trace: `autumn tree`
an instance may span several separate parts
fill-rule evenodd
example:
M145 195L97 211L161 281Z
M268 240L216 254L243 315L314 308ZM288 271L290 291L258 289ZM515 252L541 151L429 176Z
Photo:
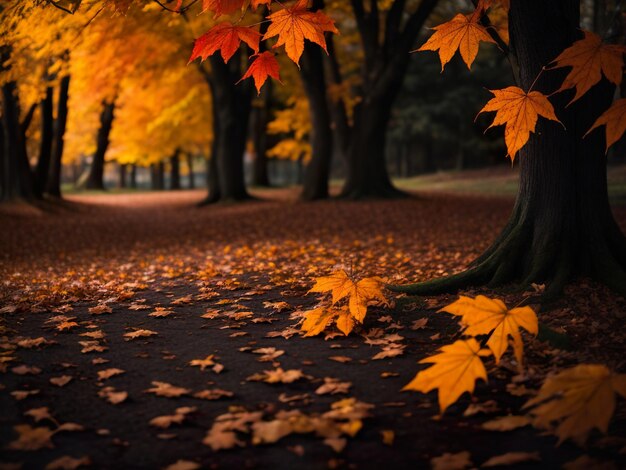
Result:
M575 276L589 276L622 293L626 291L626 240L613 217L608 200L605 151L624 130L623 117L613 117L610 111L620 106L620 100L604 114L611 103L616 84L622 81L624 47L603 45L601 37L580 30L580 0L558 0L547 2L536 0L514 1L510 5L509 19L512 59L519 67L519 88L513 87L494 91L495 97L483 110L498 111L494 124L506 124L505 136L510 156L520 161L521 177L519 191L511 218L502 232L488 250L466 271L449 277L397 289L412 294L424 294L450 291L473 285L496 286L512 282L524 287L532 283L547 283L547 296L559 293L566 282ZM477 25L481 12L465 17L461 15L456 18ZM460 52L471 59L479 47L475 45ZM596 127L608 125L607 135ZM512 108L505 108L507 98Z

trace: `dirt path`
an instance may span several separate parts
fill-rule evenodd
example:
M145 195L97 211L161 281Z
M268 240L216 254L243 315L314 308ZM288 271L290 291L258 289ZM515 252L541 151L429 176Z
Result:
M5 335L1 340L4 373L0 373L0 443L2 464L19 463L25 468L41 468L61 457L84 458L97 468L164 468L182 459L205 468L427 468L433 456L468 451L474 466L505 452L538 452L537 459L518 466L556 468L585 454L599 461L626 466L626 456L618 453L626 438L623 406L609 432L617 440L583 449L569 442L555 448L556 439L528 428L504 433L483 431L479 426L490 418L518 412L526 397L509 394L505 386L513 374L505 368L489 371L495 379L478 387L473 399L466 395L439 420L435 393L427 395L399 391L422 367L416 363L453 338L458 328L450 317L433 312L454 297L401 300L395 308L369 312L364 327L350 336L303 338L297 334L297 312L315 305L317 296L306 294L314 278L340 266L363 275L382 275L392 280L422 279L458 270L489 243L503 223L512 203L507 199L467 198L427 195L408 201L355 203L331 202L312 204L285 202L286 193L276 193L274 200L199 209L192 206L200 192L119 196L75 197L71 205L55 214L10 209L11 216L0 214L1 277L0 320ZM579 346L576 354L547 352L545 346L531 343L527 352L530 371L588 360L614 364L623 360L623 339L611 338L612 349L593 344L621 331L626 301L583 281L553 311L568 312L581 321L571 323L555 314L546 320L566 331ZM335 402L351 398L357 401L337 404L346 415L334 424L360 420L363 425L329 441L312 433L292 434L271 444L253 445L251 431L236 434L242 446L218 451L202 443L218 417L229 412L241 417L262 411L261 422L273 422L285 410L298 410L309 418L327 413ZM269 384L249 377L279 367L302 372L302 377L291 383ZM49 440L31 436L33 441L16 445L19 424L58 431ZM171 415L180 407L195 408L179 423L163 429L148 423L155 417ZM373 359L385 346L371 339L392 336L404 347L401 356ZM178 398L146 393L156 380L183 388ZM189 362L211 356L224 370L192 366ZM338 380L337 394L315 393L330 377ZM119 405L108 402L106 386L128 395ZM484 411L465 417L464 412L472 402ZM45 406L53 417L34 422ZM61 387L49 380L66 376L72 379ZM123 371L107 379L97 375L112 369ZM616 214L626 229L626 209ZM415 328L415 321L427 317L426 326ZM529 371L528 387L537 385ZM360 402L372 405L365 414ZM30 445L38 450L11 449Z

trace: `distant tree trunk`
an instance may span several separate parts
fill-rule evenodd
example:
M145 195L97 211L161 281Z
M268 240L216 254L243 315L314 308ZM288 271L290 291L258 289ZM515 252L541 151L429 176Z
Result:
M329 96L329 110L331 117L331 126L333 133L333 143L335 148L335 152L342 162L345 164L350 143L351 133L349 118L345 102L343 99L331 99ZM334 48L334 39L333 35L327 35L328 54L323 55L327 65L328 75L330 83L337 86L341 85L343 78L341 73L340 66Z
M113 123L114 118L115 102L103 102L103 108L100 117L100 126L98 131L96 143L97 143L95 154L94 153L92 164L88 178L86 182L86 188L90 189L105 190L104 179L105 156L110 142L109 138Z
M308 97L312 126L312 130L310 138L312 149L312 155L305 172L303 190L300 198L306 200L314 200L327 198L329 194L329 181L333 148L333 138L327 98L326 85L322 52L318 46L308 42L305 46L301 62L301 75L305 91Z
M194 162L194 155L191 153L189 151L186 155L187 166L188 166L189 189L195 189L195 183Z
M30 200L34 198L32 175L26 151L26 131L32 118L34 107L30 109L22 123L20 123L20 105L17 93L17 86L15 82L7 82L2 87L3 106L2 118L5 137L4 141L5 147L5 167L3 171L4 180L2 185L3 191L2 200L12 200L19 199Z
M181 190L180 171L180 150L176 149L170 160L171 171L170 176L170 190Z
M545 295L549 298L560 293L565 283L576 276L588 276L605 284L621 294L626 294L626 238L613 218L608 198L604 131L596 130L583 139L585 133L601 113L609 107L613 94L613 88L605 79L579 100L568 106L574 92L562 93L550 98L563 125L542 119L537 122L537 131L517 156L521 167L520 188L512 216L503 231L489 249L473 263L469 270L454 276L400 289L404 292L421 295L454 290L471 285L488 284L494 286L514 282L524 289L532 283L547 284ZM542 68L580 37L580 0L525 0L512 2L509 19L512 45L520 67L521 87L526 90L537 80L534 89L547 95L562 84L564 72L551 71L536 79Z
M392 185L387 169L385 156L387 127L390 119L392 106L401 88L410 60L410 51L422 27L439 0L423 0L417 9L403 22L406 2L402 0L395 0L388 10L385 20L384 35L380 33L381 20L376 2L371 2L369 9L365 8L362 0L351 0L362 42L365 57L362 76L363 80L361 100L354 110L354 120L347 160L348 176L342 192L343 197L356 199L366 197L396 197L405 195Z
M37 198L42 198L45 191L50 168L52 153L54 130L53 101L53 87L47 87L45 98L41 101L40 106L41 133L40 142L40 151L34 175L34 193Z
M129 187L132 189L137 189L137 165L135 164L131 164L130 166L129 179Z
M273 91L273 83L269 81L264 85L258 105L259 106L255 106L252 112L252 127L255 155L253 171L253 185L260 187L266 187L270 186L268 171L268 160L267 156L268 146L268 141L267 126L270 120L272 89Z
M70 80L70 76L68 75L61 78L60 83L59 97L57 107L57 116L54 123L54 139L51 157L50 167L47 182L47 193L54 197L61 198L61 182L62 160L64 148L64 139L68 114L68 104Z
M118 185L119 183L119 188L124 189L127 187L127 165L125 164L118 164L119 180Z
M228 64L224 64L222 58L216 55L210 57L211 68L212 74L210 76L215 116L214 123L214 152L211 156L211 160L215 166L211 174L212 183L217 183L217 187L210 188L209 195L206 202L227 201L240 201L250 198L245 185L244 166L244 156L248 131L249 116L251 111L252 91L251 81L236 85L242 74L241 69L241 51L238 51Z

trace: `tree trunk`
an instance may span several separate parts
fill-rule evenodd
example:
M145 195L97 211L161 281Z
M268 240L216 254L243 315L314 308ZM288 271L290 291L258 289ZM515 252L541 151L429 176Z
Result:
M188 188L191 189L195 189L195 183L194 162L194 158L193 154L189 153L186 154L187 159L188 173L188 179L189 183Z
M355 120L352 132L352 137L347 159L348 169L347 179L341 196L351 199L376 197L384 198L401 197L405 195L393 186L388 173L385 155L387 127L390 118L392 104L397 92L390 88L385 96L377 97L370 95L355 108ZM398 77L401 82L402 77ZM401 88L398 84L397 89Z
M455 276L399 289L414 294L444 292L472 285L489 284L495 286L514 281L524 288L531 283L547 283L546 296L550 298L560 293L565 283L575 276L590 276L622 294L626 293L626 239L613 218L607 194L605 143L603 130L596 130L583 139L585 133L601 113L609 107L614 89L604 80L573 105L566 106L573 97L572 91L555 95L551 98L558 116L564 126L539 118L536 132L518 155L521 167L520 189L511 219L493 245L465 272ZM519 62L522 87L528 90L544 66L582 35L579 30L579 0L526 0L512 2L510 14L511 40ZM559 88L564 76L562 71L549 71L542 74L534 89L549 94Z
M244 166L244 155L248 131L249 116L251 108L252 90L250 83L237 84L241 74L240 59L240 52L237 52L228 64L224 64L223 59L216 54L210 58L212 73L211 77L213 94L213 104L215 112L214 127L215 151L211 157L215 170L212 174L212 178L217 177L217 185L220 190L211 189L207 202L224 201L240 201L250 198L245 185Z
M312 130L310 138L312 149L311 159L307 166L301 198L305 200L314 200L327 198L329 194L329 181L333 148L333 142L328 105L322 51L315 45L310 43L305 45L301 63L301 75L304 87L309 103L312 126Z
M180 171L180 151L178 148L174 153L174 154L170 159L171 170L170 177L170 190L181 190Z
M17 87L15 82L7 82L2 87L3 107L2 118L4 131L5 157L3 174L4 180L2 186L3 190L2 199L6 201L18 199L30 200L34 197L32 175L26 151L26 131L32 117L32 107L24 123L20 123L20 104L17 95Z
M132 189L137 189L137 165L135 164L131 164L130 166L129 179L129 187Z
M267 128L270 118L271 99L273 86L272 81L267 81L262 91L258 106L255 106L252 112L252 127L255 155L253 170L253 185L260 187L270 187L268 172L268 160L267 156L268 146L268 139Z
M68 112L68 104L70 80L70 75L63 77L60 81L60 87L57 114L54 125L54 138L49 173L47 181L47 193L52 196L61 198L61 179L62 161L64 146L64 138L66 127Z
M125 164L118 164L119 178L118 184L120 189L125 189L127 186L127 165Z
M100 117L100 125L97 136L97 145L95 155L94 153L92 164L88 178L86 182L86 188L91 189L104 190L104 170L106 153L110 142L109 138L114 118L115 102L103 102L103 108Z
M41 126L40 151L34 175L34 192L36 197L41 198L45 191L50 168L54 131L53 100L53 87L47 87L45 98L40 102Z

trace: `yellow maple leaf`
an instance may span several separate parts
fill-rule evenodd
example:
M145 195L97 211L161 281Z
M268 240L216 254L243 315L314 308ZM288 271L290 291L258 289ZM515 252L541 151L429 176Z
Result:
M513 161L518 151L527 143L531 133L535 132L536 124L539 116L561 123L556 116L554 109L547 96L537 91L526 92L520 88L513 86L498 90L490 90L495 96L483 108L479 113L488 112L496 112L496 116L489 128L505 124L505 141L509 157Z
M301 327L302 331L306 332L305 337L315 336L323 332L331 321L336 317L336 313L334 310L323 307L319 307L307 312L306 313L305 320Z
M405 386L402 390L413 390L427 393L434 389L438 389L438 396L441 414L465 392L473 393L477 379L487 380L487 373L480 356L487 356L491 354L489 350L483 349L475 339L471 338L467 340L459 340L449 345L444 346L440 349L441 353L423 359L419 363L433 363L434 365L425 370L419 372L411 382Z
M453 19L434 28L435 32L423 46L418 49L418 51L438 51L442 66L442 71L458 49L462 58L470 69L477 55L481 41L485 42L496 43L489 34L487 30L480 22L481 11L477 10L474 14L469 15L457 14Z
M585 136L598 127L604 125L606 126L606 149L608 153L608 148L620 139L626 130L626 99L623 98L615 101L610 108L601 115L585 135Z
M616 405L615 392L626 398L626 374L613 374L605 365L582 364L563 371L552 377L547 378L539 391L538 395L527 402L523 408L535 407L530 412L533 419L533 425L540 428L550 428L557 423L555 433L559 438L559 443L569 438L581 444L585 442L590 432L595 428L606 433Z
M339 270L328 276L317 278L316 283L309 292L315 292L320 293L331 292L333 305L348 296L348 304L350 312L357 321L362 323L367 313L367 307L370 302L375 302L386 304L387 302L381 288L382 284L380 278L365 278L358 281L353 280L344 270Z
M572 46L566 49L554 60L555 65L551 68L571 67L571 72L570 70L558 92L572 88L576 88L576 93L570 104L577 100L601 80L603 74L611 82L618 86L621 84L624 65L624 53L626 53L626 46L604 44L600 35L584 30L584 38L575 42Z
M304 40L306 39L317 44L327 51L325 32L339 33L332 19L320 11L313 12L308 10L308 0L298 0L293 6L282 9L268 16L270 23L267 31L263 37L263 40L278 36L278 40L274 46L276 48L284 45L288 57L297 65L304 50Z
M520 332L521 327L535 336L538 332L538 321L535 312L529 306L508 310L505 304L499 299L493 299L480 295L474 299L462 296L455 302L439 310L456 315L462 316L462 322L466 327L464 334L471 336L491 334L486 344L493 352L496 362L499 363L501 357L508 348L510 336L513 340L514 350L517 361L521 365L523 358L523 343Z
M356 323L354 319L349 310L345 309L339 310L339 312L335 320L335 323L338 329L347 336L353 330Z

